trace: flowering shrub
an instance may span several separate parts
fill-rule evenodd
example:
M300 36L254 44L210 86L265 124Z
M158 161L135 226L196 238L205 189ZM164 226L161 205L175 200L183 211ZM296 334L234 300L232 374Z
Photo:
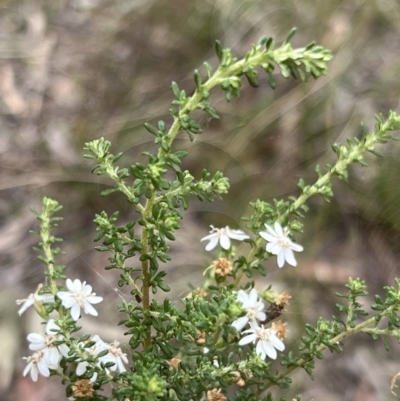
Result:
M50 233L61 219L57 214L62 208L57 201L44 197L41 212L35 212L40 223L40 258L46 266L46 280L26 299L18 301L20 316L32 305L46 324L44 332L28 334L29 348L33 351L22 374L37 382L39 376L58 376L66 386L69 399L134 401L169 400L239 400L273 400L269 387L278 386L284 391L291 385L290 372L302 368L312 377L315 358L322 358L324 349L341 353L346 337L361 332L369 334L374 338L392 336L400 340L400 279L394 287L385 287L386 299L376 296L369 319L358 298L367 294L365 284L361 279L349 279L346 294L338 294L344 302L338 305L340 314L329 321L320 319L315 326L307 324L297 352L285 353L285 339L290 318L284 323L278 320L291 298L288 292L278 294L269 287L258 293L252 278L255 273L266 275L265 260L274 256L280 269L286 264L297 266L295 253L305 250L295 240L295 234L303 230L302 219L308 210L306 202L312 195L321 195L327 202L333 195L331 181L334 176L347 181L347 166L352 163L366 164L362 155L368 151L380 157L375 145L393 139L389 132L400 129L400 116L391 111L386 119L380 114L373 132L364 131L363 137L349 139L346 145L332 145L338 161L324 170L317 165L318 179L311 185L299 180L300 196L267 203L259 199L251 203L252 214L243 218L243 229L215 228L199 241L208 241L205 250L215 253L215 259L205 271L206 282L175 306L166 296L161 304L150 296L160 291L169 292L162 264L170 260L168 243L174 240L182 218L181 210L189 208L191 197L195 196L202 201L214 201L228 192L229 182L220 171L214 174L204 170L199 180L181 169L181 163L187 152L175 148L174 140L179 132L186 132L191 140L202 131L199 123L190 116L193 110L200 109L212 118L220 118L209 100L211 89L219 85L228 101L239 95L243 76L253 86L257 86L257 66L265 71L271 88L275 87L274 69L285 77L305 81L325 74L331 55L329 51L313 43L304 48L293 49L291 42L293 31L278 49L271 38L263 38L239 61L217 41L216 51L220 64L215 70L205 63L205 76L196 70L194 74L195 92L190 97L173 82L172 89L175 98L171 112L173 121L169 128L163 120L155 126L145 123L145 128L154 137L155 153L143 152L148 159L146 164L136 163L127 168L116 165L123 153L111 154L111 142L102 138L86 143L86 157L95 163L94 173L111 177L115 186L102 192L102 197L121 191L140 217L124 225L118 225L118 211L110 215L103 211L95 216L97 251L110 254L106 270L117 269L120 275L119 287L128 286L132 297L118 305L132 357L131 361L116 341L107 344L96 333L81 336L77 324L82 314L99 315L94 306L103 301L85 281L67 279L64 266L56 264L57 256L63 252L56 245L60 240ZM106 397L102 391L108 386L112 394ZM239 253L236 247L240 240L243 244Z

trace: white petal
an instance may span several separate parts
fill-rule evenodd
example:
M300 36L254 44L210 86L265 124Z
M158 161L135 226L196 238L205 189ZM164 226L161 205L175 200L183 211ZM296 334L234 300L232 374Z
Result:
M239 301L243 304L247 302L248 302L248 296L247 292L246 292L243 290L239 290L237 293L237 297L238 301Z
M228 230L227 233L230 238L242 241L242 240L247 239L250 237L243 232L244 231L238 230Z
M277 233L275 231L270 225L266 224L265 225L266 229L267 227L267 232L271 235L275 237L278 237Z
M73 320L77 321L79 319L80 315L80 305L77 303L76 303L72 306L71 311L71 316Z
M226 235L222 235L220 238L220 243L222 248L226 250L228 250L230 248L231 244L230 238Z
M272 243L268 243L266 247L267 252L272 253L274 255L278 255L279 253L282 249L281 245L277 242L270 242Z
M86 296L90 295L92 292L92 286L87 284L87 285L84 286L83 290L83 294Z
M45 353L44 351L45 358L47 363L53 367L53 365L56 369L60 359L60 355L57 349L58 348L53 347L51 348L46 348Z
M85 361L79 363L76 370L76 374L79 376L83 375L86 371L86 369L89 364Z
M254 288L250 291L249 296L249 302L252 308L253 307L256 305L258 296L257 290Z
M31 360L24 369L23 374L24 378L28 373L33 367L33 363ZM34 381L36 381L35 379Z
M65 308L69 309L73 307L73 306L77 304L77 303L76 299L70 296L68 297L67 297L62 300L62 304Z
M264 351L268 356L268 357L272 359L276 359L277 355L277 352L273 346L268 342L264 341L260 341L262 347Z
M82 292L84 283L80 282L82 281L78 279L76 279L73 281L72 288L69 288L71 292Z
M278 253L277 257L277 261L279 269L280 268L282 268L285 263L285 254L284 250L282 250Z
M70 292L62 292L62 291L57 293L58 298L61 300L64 307L69 308L76 302L75 298L73 298Z
M126 369L121 359L122 358L117 358L117 361L118 371L121 373L126 371Z
M124 363L128 363L128 359L126 354L124 354L126 353L122 354L120 358L121 358Z
M103 301L103 297L97 296L89 296L91 297L87 297L87 301L91 303L92 304L97 304Z
M289 265L293 266L297 266L297 262L294 255L293 251L290 249L285 249L284 251L284 255L285 259Z
M301 244L293 243L292 241L291 248L292 249L297 252L302 252L304 250L303 246L299 245Z
M245 327L249 320L247 316L243 316L235 320L231 325L236 328L237 331L239 332Z
M275 222L274 225L274 231L277 233L279 237L283 237L284 236L284 232L282 227L280 223L279 222Z
M61 344L58 348L63 357L69 357L69 355L68 354L70 349L69 348L66 344Z
M258 320L262 322L266 320L267 316L265 312L261 311L260 311L255 314L257 315L255 315Z
M265 360L266 356L266 353L263 347L262 341L259 341L257 344L256 348L256 352L259 357L264 360Z
M210 234L202 238L200 241L210 240L214 238L218 238L218 236L219 238L218 233L214 233Z
M285 349L285 345L284 344L279 338L274 335L273 335L271 336L270 337L270 341L271 343L277 350L282 351Z
M54 334L54 333L59 331L60 329L60 327L55 323L54 319L50 319L46 325L46 329L45 330L47 334Z
M93 315L94 316L98 316L98 312L95 309L89 302L85 302L84 308L84 312L87 314Z
M245 345L251 343L255 341L257 337L255 333L251 334L250 334L242 338L238 343L239 346Z
M218 242L218 237L215 237L214 239L213 237L207 245L205 249L207 250L205 251L210 251L214 249L217 246Z
M96 336L93 336L92 340L96 342L96 346L101 350L108 349L110 345L102 340L98 335L94 335Z
M42 301L44 303L55 302L54 295L50 294L43 294L38 296L37 295L38 300Z
M42 343L44 346L44 336L42 334L36 333L31 333L27 335L27 340L32 343Z
M21 307L19 308L18 313L21 316L29 307L33 305L34 302L32 298L31 300L30 298L23 302Z
M67 287L69 291L73 292L75 291L74 284L71 279L68 278L66 281L66 287Z
M42 350L46 348L46 346L43 338L42 342L32 343L29 345L29 349L35 351Z
M50 376L50 372L48 367L45 361L42 359L37 365L37 367L39 371L43 376L48 377Z
M260 234L259 235L264 239L269 242L275 242L277 241L277 237L272 235L271 234L267 232L262 231L258 233Z

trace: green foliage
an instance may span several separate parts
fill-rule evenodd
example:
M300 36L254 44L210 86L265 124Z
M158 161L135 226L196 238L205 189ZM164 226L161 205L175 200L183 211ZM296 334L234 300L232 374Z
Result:
M291 385L290 372L301 367L312 377L316 359L323 359L323 351L343 352L345 337L363 332L375 337L395 336L400 341L400 279L396 283L398 288L386 287L386 299L375 296L374 315L370 319L359 298L367 294L365 283L359 279L348 279L347 294L337 294L344 303L337 304L340 315L328 320L320 318L316 325L306 324L298 353L280 354L281 370L258 351L249 352L242 346L256 341L255 331L261 330L267 341L281 332L275 343L277 350L285 334L284 324L264 328L284 311L285 302L270 287L263 292L263 300L268 304L266 320L261 327L252 327L254 340L240 343L240 334L232 324L247 313L236 292L240 289L251 289L255 284L249 280L242 284L242 277L252 278L254 273L266 274L265 261L276 254L272 248L266 248L260 231L279 223L285 228L283 249L294 242L294 233L303 231L302 219L308 210L306 202L312 195L320 195L328 202L333 195L332 184L333 177L348 181L347 167L352 163L366 165L363 154L368 152L381 156L374 146L395 139L389 132L400 129L400 116L391 111L386 119L380 114L373 132L363 131L363 138L351 138L346 145L333 144L337 159L335 164L316 168L318 177L313 185L299 180L300 195L267 203L261 199L251 202L252 214L244 219L253 236L244 239L249 253L237 255L234 247L225 247L219 258L208 268L204 287L195 291L175 306L167 297L160 303L150 296L160 291L169 292L162 264L170 261L168 241L174 241L182 219L182 209L188 209L192 197L211 202L228 192L229 182L222 172L211 173L205 169L198 179L180 167L187 152L175 148L174 140L180 132L185 132L191 140L201 133L200 123L190 116L198 108L213 118L220 118L209 101L211 88L221 87L228 102L240 95L243 76L253 87L258 87L257 67L267 73L270 87L274 90L276 83L272 74L277 67L283 77L305 80L326 75L327 63L332 57L329 51L313 43L303 48L293 49L290 40L296 31L292 30L283 44L276 48L272 38L261 38L241 60L235 57L217 41L215 47L220 64L215 70L207 64L205 78L197 69L194 73L195 92L190 97L174 81L171 86L174 98L170 112L174 120L170 126L159 120L156 127L145 122L144 127L154 138L155 152L143 152L148 161L121 167L123 153L111 154L111 142L101 138L85 144L85 157L95 162L94 173L109 176L114 186L100 194L106 197L117 191L125 195L139 217L122 225L117 225L119 212L96 214L94 221L98 232L94 240L101 243L96 249L110 254L107 269L119 270L118 286L129 286L132 299L119 305L119 311L126 317L118 323L125 328L132 354L133 366L126 371L113 370L114 362L105 362L101 358L111 353L111 347L96 354L90 352L97 342L87 336L79 338L75 334L79 329L68 308L61 302L60 287L55 281L64 277L63 266L56 266L53 258L62 252L52 246L58 239L49 234L60 218L52 216L61 209L56 201L44 198L41 214L35 212L41 224L40 230L42 254L40 258L46 265L50 284L41 291L56 296L49 307L59 313L58 323L62 337L56 345L67 344L70 351L60 362L61 371L54 371L67 385L67 397L74 393L72 384L78 381L77 365L83 362L89 366L82 375L86 379L93 379L93 394L86 399L99 400L104 398L98 394L108 382L112 384L112 399L123 401L221 399L232 388L236 389L232 400L273 400L272 394L266 392L272 385L286 391ZM387 327L377 326L387 321ZM279 399L286 400L284 393Z

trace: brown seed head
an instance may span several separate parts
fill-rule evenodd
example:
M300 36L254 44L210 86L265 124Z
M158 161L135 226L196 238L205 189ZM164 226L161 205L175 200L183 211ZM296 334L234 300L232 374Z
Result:
M214 389L207 392L207 401L224 401L226 400L226 396L225 395L221 393L221 389Z
M179 363L182 361L178 358L174 358L176 357L172 358L171 360L167 361L168 364L175 369L178 370Z
M228 259L224 258L219 258L219 259L212 262L212 266L214 266L215 270L215 274L221 277L224 277L229 274L232 270L232 265L230 261Z
M288 292L284 291L283 293L278 296L275 302L276 305L282 305L282 307L284 307L289 303L289 299L291 299L291 297Z
M198 345L202 345L205 344L206 340L206 333L205 333L201 331L197 331L198 335L198 337L196 341L196 342Z
M287 330L286 326L287 324L280 321L276 321L278 322L273 322L272 325L271 324L273 330L276 331L278 339L284 340L286 338L288 330Z
M83 379L78 381L73 385L72 384L72 389L75 394L76 397L90 397L92 396L94 391L93 387L93 383L89 380L87 379Z
M234 383L235 383L240 386L244 386L246 384L244 379L241 376L239 371L235 371L231 373L234 375L233 379Z
M193 297L193 294L198 295L204 298L209 294L206 291L199 287L197 287L197 288L188 294L185 298L190 299L194 298Z

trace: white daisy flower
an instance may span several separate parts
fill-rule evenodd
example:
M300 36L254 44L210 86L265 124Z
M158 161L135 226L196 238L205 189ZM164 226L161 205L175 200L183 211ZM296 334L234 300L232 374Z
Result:
M109 344L105 343L98 335L94 335L90 340L95 342L95 344L88 348L85 348L85 351L89 353L91 356L96 357L102 351L109 348ZM87 367L91 365L86 361L78 360L78 366L77 364L76 375L81 376L86 373ZM91 377L90 381L95 382L97 378L97 372L94 372L93 376ZM100 367L101 362L104 362L103 357L102 357L97 361L96 366ZM85 347L85 343L78 343L83 348Z
M38 294L40 290L43 286L44 285L40 284L37 289L35 293L30 294L27 299L16 300L17 305L22 305L18 311L18 313L20 316L31 306L35 304L39 305L43 303L47 303L54 302L54 295L50 294Z
M104 299L101 297L96 295L96 293L92 293L92 286L88 285L85 281L81 282L78 278L73 281L67 278L66 285L69 291L67 292L61 291L56 294L60 299L64 307L71 310L71 317L76 321L80 318L81 308L83 308L85 313L95 316L99 316L97 312L91 304L96 304L102 301Z
M36 382L38 379L39 372L42 376L49 377L50 375L49 369L57 369L57 366L49 365L45 358L44 352L40 351L36 351L32 356L28 357L24 357L28 364L25 368L23 372L24 377L30 372L31 379Z
M251 328L242 332L242 334L248 334L240 340L238 344L241 346L251 343L257 343L256 348L256 353L264 360L267 356L272 359L276 359L277 355L277 351L275 350L282 351L285 349L284 343L277 337L277 332L270 328L265 329L263 324L261 327L254 326Z
M100 368L102 363L106 363L111 362L115 364L104 371L108 374L110 369L112 371L117 371L121 373L126 371L124 364L128 363L128 360L126 354L122 352L121 348L119 346L119 342L115 341L110 344L104 342L97 334L90 339L96 343L92 347L84 349L95 358L101 352L105 350L109 350L107 354L100 357L97 361L95 366ZM87 369L90 364L86 361L78 361L78 365L75 373L79 376L85 374ZM97 378L97 372L96 371L90 379L93 383ZM85 346L84 343L80 343L81 348Z
M265 224L267 231L261 231L259 234L262 238L269 242L266 247L267 252L277 255L277 262L280 269L286 262L293 266L297 266L297 262L295 257L293 251L302 252L304 248L300 245L291 241L289 237L289 231L287 227L283 228L279 222L275 222L274 227L273 228L267 224Z
M69 348L66 344L62 344L58 346L53 345L53 342L63 340L63 336L55 332L60 330L60 327L55 323L53 319L50 319L46 325L46 334L35 333L31 333L26 337L30 343L29 348L34 351L41 351L45 360L47 364L53 368L57 368L62 356L68 357Z
M250 237L240 230L232 230L227 226L224 228L216 228L212 225L210 225L211 229L210 234L202 238L200 241L209 241L205 249L209 251L213 250L218 244L218 241L222 248L226 250L230 249L231 243L231 239L242 241Z
M116 364L115 365L108 368L112 371L117 371L121 373L126 371L124 364L128 363L128 360L126 354L122 352L121 348L119 346L119 342L115 340L115 341L110 344L108 348L109 352L108 354L103 357L99 358L104 362L113 362Z
M244 290L238 290L237 297L238 301L242 303L242 307L246 310L246 315L238 318L231 325L236 328L237 331L241 331L248 323L253 326L258 326L258 321L266 321L265 305L262 301L258 296L257 289L253 288L248 295Z

